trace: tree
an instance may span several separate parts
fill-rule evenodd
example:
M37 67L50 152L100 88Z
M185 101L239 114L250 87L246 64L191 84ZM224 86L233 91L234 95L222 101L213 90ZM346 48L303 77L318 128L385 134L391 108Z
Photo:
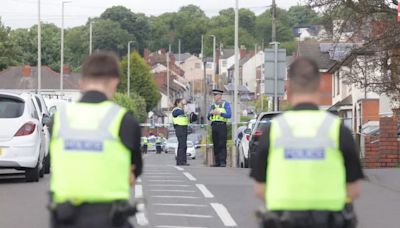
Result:
M257 40L264 40L264 42L268 44L272 41L272 18L270 10L267 10L256 18L256 30L255 35ZM291 27L289 25L290 20L287 14L287 11L283 9L277 8L276 13L277 11L277 42L286 42L293 41L294 38Z
M148 112L155 108L160 100L161 96L150 71L150 68L145 61L137 52L131 53L130 73L131 73L130 77L131 81L130 85L130 91L137 94L145 99L146 103L146 111ZM121 60L121 67L122 77L120 85L118 91L122 92L126 92L127 86L127 55Z
M121 93L115 93L113 97L113 101L121 106L125 108L130 112L132 112L134 117L140 122L145 122L145 121L147 117L147 112L142 107L146 105L145 99L135 93L131 93L130 97L129 98L127 94Z
M79 26L66 30L65 35L65 63L70 65L73 71L79 71L80 66L85 57L89 54L89 26Z
M15 44L11 38L10 39L10 34L11 28L3 25L0 17L0 70L2 70L8 67L9 66L16 64L16 60L17 56Z
M361 1L349 0L345 1L341 0L308 0L309 7L315 7L322 11L327 18L336 19L340 19L340 23L336 23L338 26L337 33L347 32L347 35L351 34L348 39L355 42L363 41L364 45L355 52L362 53L373 51L373 69L380 69L381 77L371 78L372 74L364 73L365 83L359 83L360 87L370 89L372 85L375 91L387 95L392 98L396 106L399 106L400 96L400 62L400 40L397 38L400 33L400 24L396 21L397 15L396 2L390 1L381 1L369 0ZM360 81L360 80L349 75L346 80ZM347 9L343 14L339 9ZM329 22L333 25L333 20Z
M137 42L137 47L136 45L137 50L142 50L147 46L147 42L149 37L150 27L148 18L143 14L135 14L129 9L123 6L114 6L107 9L101 14L100 18L106 20L111 20L119 23L121 28L126 31L130 34L134 36Z
M291 28L302 25L307 25L314 24L319 22L319 17L317 13L311 8L307 6L299 5L295 6L290 7L287 13L289 18L289 24L288 24Z

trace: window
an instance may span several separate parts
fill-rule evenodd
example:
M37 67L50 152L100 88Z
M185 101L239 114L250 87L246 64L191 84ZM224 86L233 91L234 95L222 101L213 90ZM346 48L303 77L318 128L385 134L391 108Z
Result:
M340 76L338 71L336 74L336 81L337 87L336 91L337 93L335 94L339 95L340 93Z
M0 97L0 118L17 118L23 115L25 103L23 101L16 99L5 97Z
M31 114L32 118L34 118L38 120L39 120L39 116L37 112L36 108L32 100L31 103L31 109L32 107Z
M222 67L225 67L226 69L227 65L227 61L226 60L222 60Z
M336 93L336 73L335 73L332 78L333 78L333 84L332 82L333 91L332 96L335 97Z
M200 69L201 68L201 64L199 63L195 63L195 69Z

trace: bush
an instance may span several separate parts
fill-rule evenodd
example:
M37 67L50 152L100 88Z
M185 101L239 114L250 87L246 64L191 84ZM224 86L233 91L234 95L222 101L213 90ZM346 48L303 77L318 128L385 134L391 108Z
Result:
M146 110L142 107L146 107L146 103L144 99L140 96L132 92L129 98L127 94L119 93L115 93L113 99L113 101L121 106L126 108L128 111L132 112L135 118L140 122L144 122L146 119L147 115Z

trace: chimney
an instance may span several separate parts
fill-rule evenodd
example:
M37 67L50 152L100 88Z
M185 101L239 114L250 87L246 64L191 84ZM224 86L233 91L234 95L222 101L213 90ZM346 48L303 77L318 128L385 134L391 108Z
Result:
M71 70L69 65L67 64L66 63L63 67L64 75L69 76L71 74Z
M28 78L31 77L31 66L29 65L24 65L22 69L22 75L24 78Z
M243 44L240 48L240 59L244 58L246 54L246 49L244 45Z
M170 56L170 66L175 66L176 60L175 55L171 53Z

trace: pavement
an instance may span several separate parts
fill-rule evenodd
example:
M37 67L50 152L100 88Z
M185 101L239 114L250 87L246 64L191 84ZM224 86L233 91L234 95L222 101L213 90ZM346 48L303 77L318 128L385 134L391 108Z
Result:
M144 210L130 220L137 227L172 228L212 228L233 227L256 228L257 224L254 215L254 210L262 205L260 201L253 196L253 181L248 178L249 169L223 168L209 168L204 166L201 156L194 160L189 160L192 166L184 167L174 167L174 154L156 154L152 153L145 156L145 170L132 193L137 202L144 202L139 205ZM47 175L37 183L25 183L21 176L13 174L3 174L7 171L0 170L0 228L48 228L49 217L46 207L48 200L49 175ZM360 221L358 228L399 228L400 194L400 169L382 169L378 170L365 170L368 180L362 183L362 196L355 203L358 216Z

